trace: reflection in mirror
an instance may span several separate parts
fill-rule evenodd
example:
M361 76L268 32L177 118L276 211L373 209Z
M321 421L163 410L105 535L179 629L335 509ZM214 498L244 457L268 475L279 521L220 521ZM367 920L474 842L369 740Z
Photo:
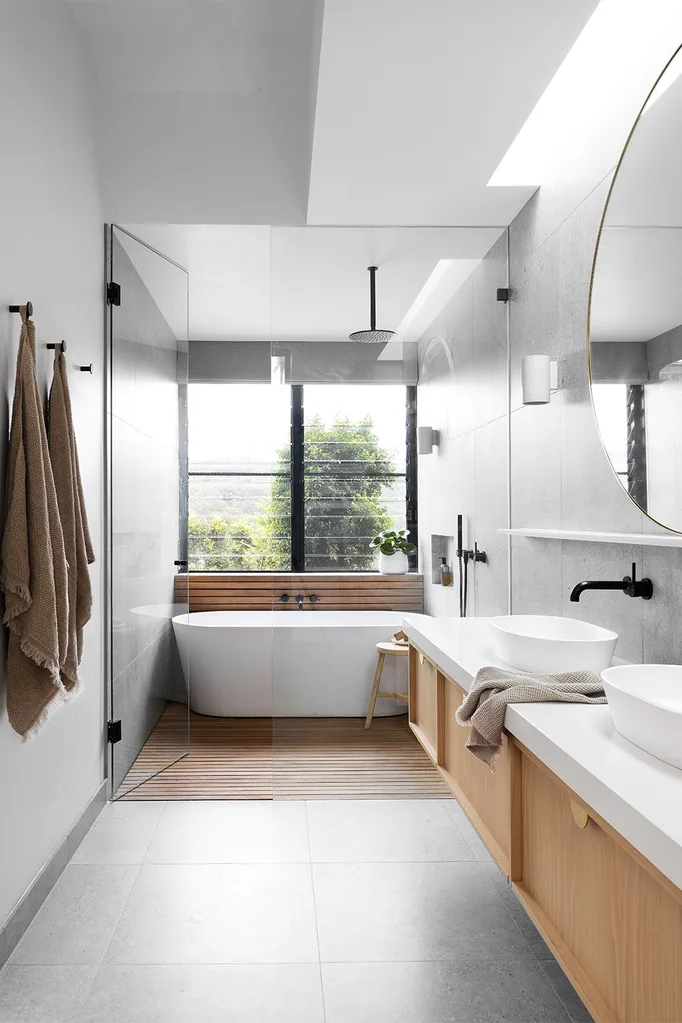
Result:
M603 444L619 480L635 503L653 519L671 529L682 532L682 132L682 51L678 51L667 67L645 105L631 135L618 168L604 214L594 266L590 310L589 356L593 404Z

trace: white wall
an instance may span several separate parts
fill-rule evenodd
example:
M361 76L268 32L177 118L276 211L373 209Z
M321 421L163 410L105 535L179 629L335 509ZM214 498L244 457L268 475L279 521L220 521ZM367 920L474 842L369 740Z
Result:
M104 758L103 721L102 591L103 365L103 232L87 101L90 85L82 79L83 62L73 37L70 14L59 1L0 0L0 136L3 141L3 158L0 164L0 480L5 476L9 403L12 395L19 321L7 311L7 305L32 300L37 331L39 376L46 389L52 353L45 350L45 341L65 339L86 501L97 561L91 570L95 599L93 617L86 631L82 669L85 691L72 705L62 708L32 743L23 744L7 723L5 704L5 635L0 652L0 925L102 782ZM76 366L93 362L94 375L80 374Z

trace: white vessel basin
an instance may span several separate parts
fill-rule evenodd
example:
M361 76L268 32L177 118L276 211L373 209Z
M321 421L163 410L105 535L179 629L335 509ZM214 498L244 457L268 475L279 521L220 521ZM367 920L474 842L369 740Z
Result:
M611 664L618 637L617 633L579 620L553 616L531 615L512 615L492 618L490 624L494 650L498 657L514 667L527 671L543 673L553 673L577 670L590 670L598 673Z
M609 668L601 672L609 707L615 728L626 738L647 752L673 766L682 769L682 666L653 664L655 665L623 665Z

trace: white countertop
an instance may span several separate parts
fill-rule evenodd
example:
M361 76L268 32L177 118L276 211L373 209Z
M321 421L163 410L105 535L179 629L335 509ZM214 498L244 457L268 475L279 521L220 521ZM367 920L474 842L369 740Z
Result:
M666 764L638 748L616 732L607 706L555 704L516 704L508 706L505 718L505 729L513 735L671 881L682 890L682 771ZM433 618L416 614L404 616L404 630L412 642L464 688L469 688L479 668L486 665L509 667L493 655L487 618Z

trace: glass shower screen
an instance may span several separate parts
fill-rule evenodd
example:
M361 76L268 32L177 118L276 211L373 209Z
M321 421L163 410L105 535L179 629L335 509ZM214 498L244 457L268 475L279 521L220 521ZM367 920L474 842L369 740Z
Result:
M154 798L152 779L189 751L189 658L176 641L173 619L188 612L186 517L186 417L189 276L185 270L120 227L111 226L107 238L109 332L108 421L110 516L110 684L111 792L113 797Z

